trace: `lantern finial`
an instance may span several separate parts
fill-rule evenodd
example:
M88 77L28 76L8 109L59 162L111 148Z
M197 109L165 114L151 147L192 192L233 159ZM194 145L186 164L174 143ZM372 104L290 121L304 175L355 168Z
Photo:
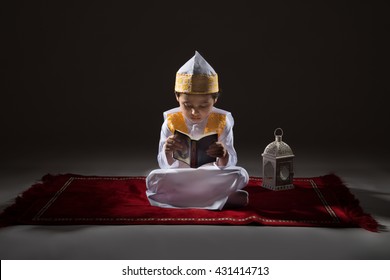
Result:
M283 131L281 128L276 128L274 132L275 137L275 141L280 142L282 141ZM280 134L277 134L278 131L280 131Z

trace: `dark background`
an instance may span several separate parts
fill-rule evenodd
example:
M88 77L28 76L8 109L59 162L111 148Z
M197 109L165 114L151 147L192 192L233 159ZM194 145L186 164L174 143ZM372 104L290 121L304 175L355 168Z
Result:
M21 158L27 153L82 151L123 151L130 156L141 151L156 152L162 119L162 112L176 106L173 90L176 71L193 56L195 50L199 51L218 73L222 95L216 107L231 111L235 119L235 145L238 152L249 151L258 157L272 139L275 127L283 127L285 135L283 139L292 147L295 153L326 151L340 158L344 153L371 154L382 159L389 151L386 146L389 114L384 99L389 93L384 55L387 51L385 44L388 36L384 6L371 1L247 1L7 1L1 4L1 105L0 112L2 159Z

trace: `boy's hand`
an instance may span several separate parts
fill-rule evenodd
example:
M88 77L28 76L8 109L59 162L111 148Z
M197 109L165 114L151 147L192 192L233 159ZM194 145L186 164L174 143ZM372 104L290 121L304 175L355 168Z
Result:
M229 155L226 149L222 143L220 142L216 142L211 145L207 151L207 154L212 157L216 157L218 158L216 164L219 166L225 166L228 164L229 156Z
M207 155L211 156L209 157L225 158L228 154L226 149L222 143L220 142L216 142L212 144L211 144L208 150L207 151Z
M181 150L183 149L183 145L180 142L180 140L176 139L174 135L172 135L168 137L165 143L165 152L168 153L172 152L176 150Z

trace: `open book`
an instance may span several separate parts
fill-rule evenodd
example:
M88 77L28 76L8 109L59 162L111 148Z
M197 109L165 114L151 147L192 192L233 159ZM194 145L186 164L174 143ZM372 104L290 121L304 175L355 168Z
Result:
M173 157L176 159L186 163L192 168L196 168L207 163L215 162L217 158L208 156L206 152L210 145L218 141L218 133L214 132L203 135L199 138L194 139L189 135L185 133L178 130L175 130L174 134L184 147L181 151L177 150L173 152Z

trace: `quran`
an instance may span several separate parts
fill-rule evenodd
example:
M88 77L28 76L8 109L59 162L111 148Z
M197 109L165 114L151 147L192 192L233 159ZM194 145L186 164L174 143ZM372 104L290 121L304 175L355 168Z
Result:
M208 148L209 150L210 145L218 141L218 134L215 132L205 134L198 138L193 138L189 135L179 130L175 130L174 135L181 143L184 149L180 150L176 150L172 153L174 158L183 162L187 164L192 168L197 168L202 165L216 161L216 157L210 157L207 153Z

